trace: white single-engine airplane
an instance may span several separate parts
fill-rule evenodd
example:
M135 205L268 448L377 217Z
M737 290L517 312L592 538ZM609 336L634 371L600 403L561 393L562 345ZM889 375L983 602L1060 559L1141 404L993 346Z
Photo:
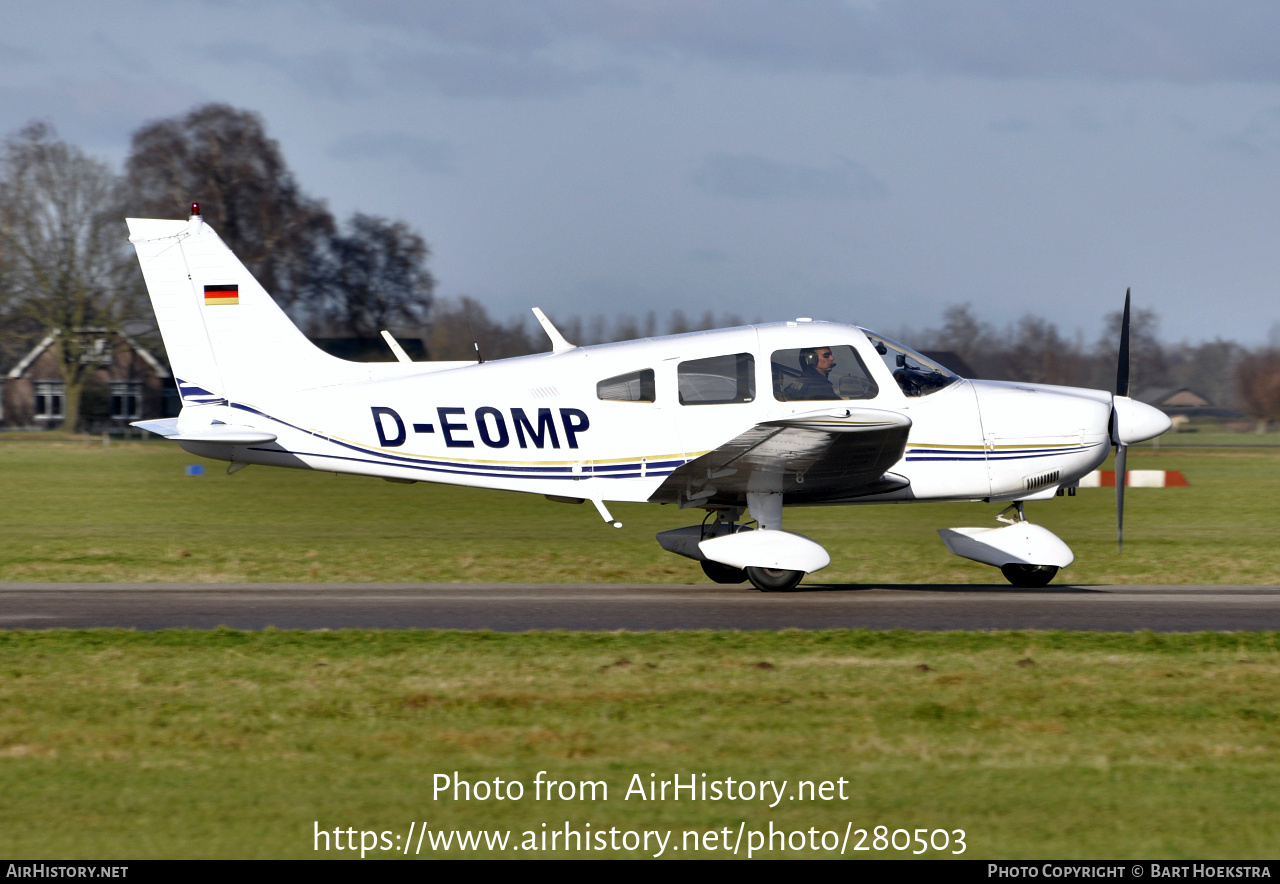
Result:
M411 362L388 332L383 333L398 362L358 364L332 357L310 343L192 206L191 220L127 220L184 406L177 418L136 422L198 455L230 462L229 470L256 464L360 474L406 483L428 481L543 494L558 502L591 501L605 521L618 528L605 501L648 501L708 511L701 524L659 533L662 548L699 561L711 580L787 591L831 560L819 543L781 529L784 506L979 500L1009 502L1000 527L942 529L939 533L950 552L999 568L1016 586L1043 586L1074 559L1069 547L1044 527L1026 521L1022 503L1068 493L1117 446L1117 470L1123 475L1126 446L1155 437L1172 425L1164 413L1127 397L1129 302L1126 296L1116 391L966 380L910 349L860 327L805 319L583 347L567 342L540 310L533 310L552 341L551 353L485 362ZM1124 481L1117 481L1118 527L1122 530Z

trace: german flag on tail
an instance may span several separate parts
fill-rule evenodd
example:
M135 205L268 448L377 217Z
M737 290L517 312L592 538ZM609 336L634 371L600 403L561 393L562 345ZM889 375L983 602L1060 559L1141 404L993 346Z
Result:
M212 285L204 285L204 306L221 305L237 305L239 301L238 284L214 284Z

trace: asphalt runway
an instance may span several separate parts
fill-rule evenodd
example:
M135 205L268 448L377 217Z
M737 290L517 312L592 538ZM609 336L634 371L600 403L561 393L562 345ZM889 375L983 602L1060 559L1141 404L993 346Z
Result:
M0 584L0 628L119 627L148 630L176 627L263 629L407 628L490 629L497 631L727 629L752 630L842 628L938 630L1051 629L1127 631L1280 630L1280 586L1092 586L1054 585L1036 590L970 585L804 585L789 593L760 593L749 586L578 584Z

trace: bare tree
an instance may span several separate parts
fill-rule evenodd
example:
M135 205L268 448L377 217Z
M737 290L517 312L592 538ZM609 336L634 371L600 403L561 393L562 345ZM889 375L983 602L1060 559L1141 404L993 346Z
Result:
M942 328L925 331L915 343L923 349L954 352L975 371L976 377L996 379L1002 378L1006 368L1002 363L1004 343L990 325L981 321L974 315L971 305L967 304L949 306L944 312Z
M672 312L668 323L667 334L671 335L682 334L694 330L692 325L689 322L683 310L677 309Z
M1063 335L1052 321L1029 314L1001 330L976 318L969 304L949 306L944 312L943 326L913 336L917 345L925 349L956 352L974 371L975 377L997 380L1014 380L1109 389L1115 384L1121 313L1105 317L1103 334L1092 349L1086 346L1081 335ZM1157 337L1158 317L1152 310L1138 310L1132 315L1131 344L1134 373L1144 386L1169 383L1170 357Z
M1217 339L1196 344L1184 343L1168 348L1167 353L1169 364L1171 385L1190 387L1207 396L1215 406L1233 406L1237 403L1234 376L1235 365L1246 352L1238 343Z
M592 317L588 330L585 333L581 343L586 344L598 344L607 342L609 337L608 330L608 321L604 315L597 314Z
M1169 384L1169 361L1158 337L1159 318L1155 311L1148 309L1135 309L1131 317L1130 354L1132 376L1131 389ZM1105 332L1097 341L1094 364L1094 373L1091 385L1100 389L1113 389L1115 384L1122 312L1118 311L1105 316Z
M1077 343L1063 337L1052 322L1038 317L1024 316L1016 325L1000 353L1000 360L1003 364L1002 376L1035 383L1058 384L1072 386L1084 386L1089 382L1092 368L1091 362Z
M3 280L4 244L0 239L0 366L12 366L31 348L32 342L39 339L43 333L40 323L24 309L22 304Z
M614 329L612 335L613 340L618 341L636 339L642 337L640 326L635 317L629 314L620 314L615 318Z
M1245 412L1257 421L1257 433L1265 433L1270 422L1280 420L1280 350L1271 348L1244 355L1237 363L1234 373L1236 389Z
M318 295L311 307L318 315L312 318L312 325L362 338L376 339L382 329L417 329L426 324L435 282L425 265L430 252L424 240L404 223L357 213L348 224L349 232L331 237L326 244L322 271L312 283Z
M677 334L714 329L718 327L736 325L741 323L740 317L735 314L726 314L718 324L714 314L711 310L705 311L699 319L693 321L689 320L683 310L675 309L668 320L667 334Z
M548 350L551 346L540 328L531 334L523 317L505 323L492 319L482 304L466 295L457 300L450 299L438 301L433 310L427 345L429 356L435 360L470 360L476 358L475 342L479 344L481 354L486 360L525 355Z
M85 155L79 148L57 140L52 127L34 122L6 141L0 159L0 286L11 299L8 309L16 317L57 336L57 351L66 392L62 428L74 431L79 420L81 395L86 378L97 366L94 347L103 334L117 329L140 295L137 267L127 247L127 233L120 208L120 180L106 165Z
M276 141L267 137L260 116L222 104L206 104L184 115L149 123L134 134L126 166L130 193L129 212L145 217L186 218L192 201L200 203L202 214L259 281L283 306L290 307L314 291L311 285L318 262L317 254L334 231L334 220L322 202L304 195L287 166Z

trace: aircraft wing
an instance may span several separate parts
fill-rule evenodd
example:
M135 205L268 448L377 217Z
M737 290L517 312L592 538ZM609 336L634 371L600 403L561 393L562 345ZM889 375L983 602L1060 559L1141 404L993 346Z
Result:
M747 492L784 492L788 503L818 502L865 496L906 487L907 480L886 471L902 458L911 425L909 417L895 412L862 408L843 407L825 409L757 425L724 444L675 470L649 499L654 502L700 505L705 503L743 505Z

